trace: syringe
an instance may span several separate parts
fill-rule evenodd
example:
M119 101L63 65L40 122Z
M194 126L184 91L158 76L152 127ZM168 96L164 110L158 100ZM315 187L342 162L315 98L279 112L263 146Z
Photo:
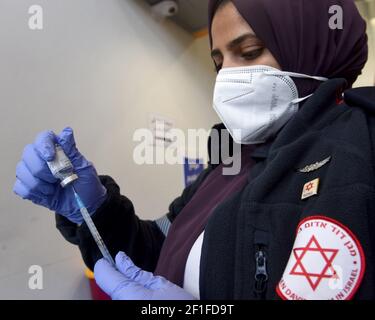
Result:
M115 267L115 263L106 246L95 225L91 217L81 199L75 189L73 185L72 186L72 190L73 190L76 201L79 207L84 220L86 223L95 241L104 258L109 262Z
M65 188L69 185L74 181L78 179L78 176L74 172L74 168L71 162L64 152L60 145L55 145L56 154L54 160L46 163L55 177L61 180L61 186ZM115 267L115 263L107 248L83 202L79 196L72 183L72 189L77 203L83 218L87 225L100 251L105 259Z

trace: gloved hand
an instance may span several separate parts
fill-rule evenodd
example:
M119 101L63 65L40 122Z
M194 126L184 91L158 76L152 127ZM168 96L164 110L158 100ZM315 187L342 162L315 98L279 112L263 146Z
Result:
M68 127L63 130L60 135L56 135L51 131L46 131L39 134L33 144L27 145L23 152L22 159L18 164L16 170L16 181L14 185L13 191L22 198L30 200L34 203L46 207L67 218L74 223L81 224L83 220L74 196L71 186L61 187L60 181L53 176L45 161L52 161L55 156L55 143L59 144L62 148L74 167L75 172L79 177L73 184L88 210L92 215L104 201L107 195L105 187L101 184L96 171L92 163L88 162L77 149L76 146L72 129Z
M94 273L96 282L102 290L108 294L114 300L193 300L195 298L181 288L160 276L155 276L150 272L144 271L137 267L125 253L119 252L115 258L117 270L109 263L104 259L98 260L94 267Z

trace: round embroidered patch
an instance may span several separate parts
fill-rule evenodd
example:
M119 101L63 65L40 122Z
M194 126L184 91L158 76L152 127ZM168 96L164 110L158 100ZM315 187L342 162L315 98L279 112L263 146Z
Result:
M277 286L276 290L278 294L282 299L291 300L347 300L352 298L359 286L362 280L365 268L365 259L362 247L356 237L349 229L332 219L322 216L313 216L303 220L298 226L296 239L287 265L282 278Z

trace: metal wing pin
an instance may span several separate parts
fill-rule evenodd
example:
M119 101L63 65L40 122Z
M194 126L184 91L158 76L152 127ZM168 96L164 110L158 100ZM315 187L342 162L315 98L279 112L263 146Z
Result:
M330 155L329 157L323 160L310 165L305 166L304 168L298 169L299 172L306 173L314 171L320 168L326 164L330 161L332 157Z

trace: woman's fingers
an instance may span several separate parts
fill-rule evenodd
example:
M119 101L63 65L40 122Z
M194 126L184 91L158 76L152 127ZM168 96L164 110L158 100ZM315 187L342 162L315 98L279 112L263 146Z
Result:
M63 149L66 155L71 156L73 152L74 153L76 145L74 136L73 129L69 127L65 127L57 137L57 140L59 144Z
M95 264L94 269L95 281L103 291L109 295L113 300L140 300L144 299L149 295L149 291L135 281L127 277L113 267L109 262L104 259L101 259Z
M22 182L24 188L27 188L29 193L34 195L47 196L53 195L55 192L55 185L53 184L47 183L34 176L29 170L24 161L18 163L16 170L16 176L18 180Z
M43 198L42 198L38 195L32 193L28 187L24 185L22 181L17 178L13 188L13 192L19 196L23 199L26 199L31 201L36 204L41 205L43 205Z
M14 193L21 197L23 199L29 199L30 195L30 192L28 188L17 178L16 177L16 181L13 188Z
M34 147L37 152L42 159L46 161L51 161L54 159L55 155L55 150L56 136L53 131L44 131L40 133L39 133L36 138L34 142Z
M143 286L149 285L147 284L154 279L154 275L150 272L145 271L136 266L128 256L123 252L119 252L116 256L115 258L116 266L120 272L126 276L128 278L138 283Z
M41 158L38 151L36 151L35 146L29 143L24 149L22 157L22 160L32 175L37 178L45 182L50 183L56 183L57 179L51 173L45 159Z

